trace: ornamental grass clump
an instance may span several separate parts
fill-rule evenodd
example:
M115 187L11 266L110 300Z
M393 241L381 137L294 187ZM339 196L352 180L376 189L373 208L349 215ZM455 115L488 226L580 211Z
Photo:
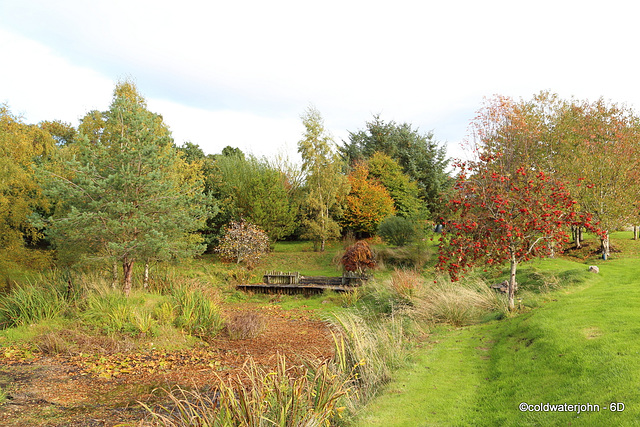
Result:
M225 327L229 338L233 340L244 339L249 339L256 338L264 330L265 324L264 317L257 313L253 312L244 312L242 313L238 313L232 316L226 323Z
M413 298L414 310L414 316L430 323L447 323L456 326L466 325L475 323L491 312L507 312L508 308L506 297L495 292L482 280L467 279L459 282L453 282L440 276L431 286L425 286L421 292Z
M175 316L174 325L195 336L214 336L223 328L224 324L218 305L200 290L191 288L187 286L181 286L173 290L172 297L175 309Z
M401 315L382 316L364 311L346 311L335 314L337 331L334 335L335 354L336 364L343 373L353 372L358 392L352 401L353 406L349 409L355 411L356 407L364 404L379 392L380 388L391 380L393 371L407 364L409 343Z
M170 405L152 409L143 404L153 418L153 424L168 427L205 426L241 426L246 427L287 426L315 426L336 425L342 416L352 395L351 378L338 372L332 362L324 361L316 364L294 365L287 362L284 356L278 354L275 368L271 369L260 366L251 358L245 363L239 376L225 381L220 379L218 387L209 392L177 388L169 392Z
M17 285L12 291L7 294L0 296L0 328L3 328L26 325L37 323L43 320L57 318L69 306L62 292L54 286L50 286L39 284Z
M414 270L401 269L395 268L389 280L389 284L395 295L399 298L408 302L411 302L412 298L420 291L423 286L423 278Z

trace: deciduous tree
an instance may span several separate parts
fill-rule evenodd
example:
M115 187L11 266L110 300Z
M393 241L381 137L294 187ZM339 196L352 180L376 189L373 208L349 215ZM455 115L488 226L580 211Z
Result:
M341 200L348 194L349 184L342 172L343 164L336 153L334 143L324 126L324 122L319 112L310 106L302 117L303 124L306 130L304 136L298 143L298 150L302 158L302 167L306 180L305 184L307 195L303 203L305 214L302 225L305 231L302 236L316 242L320 250L324 252L326 240L337 238L340 234L341 228L337 220L342 214Z
M231 152L227 155L223 155L216 158L215 166L219 174L218 190L225 203L224 209L232 220L245 218L265 231L272 242L282 239L292 234L297 225L296 218L298 211L298 206L285 174L269 165L266 161L259 160L252 156L244 157Z
M23 246L25 242L34 242L41 237L42 231L39 227L35 227L29 218L36 211L46 209L49 204L43 194L42 189L35 172L35 166L42 163L45 158L55 149L53 140L49 133L37 126L25 124L21 118L12 114L7 106L0 104L0 249L7 255L16 254Z
M404 173L417 183L420 190L420 195L430 213L438 212L440 196L451 185L451 180L446 170L449 162L446 156L445 147L438 144L431 132L424 134L407 123L398 124L393 121L385 122L378 116L374 116L372 121L366 123L366 129L349 133L349 141L344 143L340 148L340 152L345 160L350 163L360 160L369 158L377 152L385 153L399 163Z
M561 172L561 177L570 183L572 192L584 210L592 213L606 232L601 237L601 250L604 259L610 254L609 232L621 229L635 221L636 211L635 203L640 187L640 120L633 111L623 106L608 103L601 99L595 102L573 101L565 106L561 119L555 130L563 144L559 149L563 162Z
M369 176L378 179L380 183L384 186L393 200L395 209L398 216L415 220L420 219L425 219L428 215L428 211L425 203L420 198L420 191L417 182L413 180L403 172L401 166L393 159L389 156L380 152L376 152L368 159L367 164L369 171Z
M374 235L381 221L395 213L394 202L385 187L375 178L369 176L369 171L366 163L358 162L347 177L350 185L350 191L346 198L346 202L342 222L344 226L359 234Z
M583 210L591 212L605 230L615 230L633 223L635 214L634 203L640 187L640 146L637 142L640 138L640 120L632 110L624 106L606 102L602 98L596 101L562 100L556 95L543 92L528 100L515 101L507 97L497 96L487 101L473 122L472 127L476 151L486 157L492 156L496 158L491 167L500 173L512 173L520 167L525 167L535 171L543 171L567 183L567 187ZM605 259L609 253L608 232L602 236L602 251Z
M222 234L221 230L228 220L221 219L222 216L223 204L219 198L218 177L214 155L205 155L204 151L196 144L191 142L186 142L177 148L183 159L192 168L201 171L204 185L203 190L206 196L206 201L208 205L206 208L209 214L203 228L197 231L202 237L208 251L213 251L219 240Z
M470 267L480 264L492 265L506 262L510 263L510 277L508 291L509 308L513 311L517 265L534 257L545 257L560 250L568 241L568 228L577 223L593 229L590 215L576 212L576 203L563 183L542 172L538 172L522 167L511 173L498 173L490 167L492 159L482 159L478 162L461 165L462 171L455 186L453 198L449 202L449 218L446 222L439 250L439 268L448 271L455 280Z

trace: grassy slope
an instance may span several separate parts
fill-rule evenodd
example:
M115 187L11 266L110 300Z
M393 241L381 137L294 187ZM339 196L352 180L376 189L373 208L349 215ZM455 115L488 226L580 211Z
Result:
M360 422L361 426L494 425L640 425L640 309L640 264L635 257L616 259L600 264L600 274L588 276L583 284L549 294L538 309L511 319L435 334L432 339L439 341L417 351L414 365L398 373L397 379L384 390L381 396L364 409ZM597 404L602 407L600 413L524 413L519 410L520 402L563 404ZM537 264L539 269L560 272L575 269L586 269L586 265L567 260L544 262ZM608 408L611 402L623 402L626 407L623 413L612 413Z

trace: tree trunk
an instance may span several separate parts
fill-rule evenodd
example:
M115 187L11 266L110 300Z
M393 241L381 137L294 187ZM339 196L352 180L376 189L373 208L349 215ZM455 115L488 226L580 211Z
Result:
M579 249L583 246L581 246L582 238L582 227L578 226L571 226L572 232L572 237L577 249Z
M67 299L71 299L74 293L74 289L73 284L71 277L69 277L67 283Z
M114 290L117 289L118 283L118 265L116 261L114 261L112 265L112 287Z
M125 258L123 261L123 273L124 277L123 290L124 295L128 297L132 288L132 273L134 260L129 260Z
M146 289L148 288L149 280L149 263L147 260L145 263L143 281L143 288Z
M510 265L510 279L508 285L508 303L509 311L515 311L515 293L517 284L516 282L516 278L517 262L514 255L512 255Z
M604 237L601 238L601 244L602 258L603 260L607 260L610 254L610 237L607 231Z
M639 228L638 226L633 226L633 240L638 240Z

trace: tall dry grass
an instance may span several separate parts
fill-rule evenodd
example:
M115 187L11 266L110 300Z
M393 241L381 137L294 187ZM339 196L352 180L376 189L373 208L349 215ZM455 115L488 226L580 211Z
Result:
M504 313L508 312L507 302L505 298L490 288L488 284L480 279L467 279L457 282L453 282L449 279L444 277L438 277L434 283L422 286L420 290L412 299L414 307L414 316L422 320L432 323L447 323L456 326L461 326L476 323L490 313L495 312Z
M389 286L397 298L410 302L414 296L416 296L424 286L424 281L420 274L416 270L395 268L389 280Z
M241 313L237 313L226 321L225 329L230 339L234 340L251 339L259 336L265 327L265 320L263 316L258 313L252 312L243 312Z
M391 380L393 371L406 364L409 360L408 353L409 343L402 318L394 315L386 316L375 316L371 313L356 310L335 314L336 330L333 335L335 348L335 362L337 366L344 375L350 372L354 372L354 379L357 391L348 402L350 413L356 413L361 406L373 397L380 391L382 386Z

